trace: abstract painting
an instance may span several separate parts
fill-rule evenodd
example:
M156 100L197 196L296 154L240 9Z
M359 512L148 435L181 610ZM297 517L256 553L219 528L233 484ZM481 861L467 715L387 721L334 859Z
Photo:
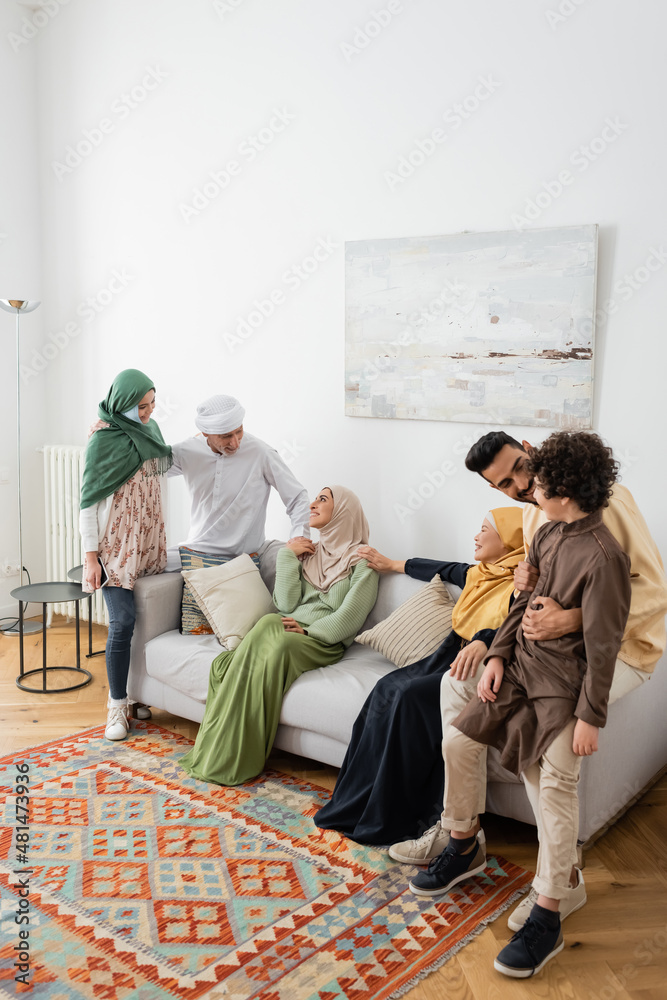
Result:
M529 425L561 429L584 429L592 427L594 329L598 226L587 225L536 230L356 241L346 243L346 415L357 416Z

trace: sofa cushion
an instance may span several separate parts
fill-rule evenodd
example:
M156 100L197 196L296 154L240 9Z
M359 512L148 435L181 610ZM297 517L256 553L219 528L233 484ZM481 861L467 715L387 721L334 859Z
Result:
M437 574L427 585L423 586L387 618L356 637L358 643L370 646L399 667L418 661L434 652L451 630L454 601L449 591Z
M190 589L221 645L228 650L235 649L253 627L262 617L275 611L271 596L253 559L246 553L215 567L183 571L186 587Z
M197 602L196 598L186 581L184 581L181 609L181 633L186 634L213 634L213 629ZM218 566L228 562L231 557L215 555L190 549L185 546L180 546L179 551L182 570L187 571Z
M215 635L183 635L177 629L164 633L146 643L145 650L146 670L147 674L168 686L200 702L205 704L208 690L208 680L212 661L222 650Z

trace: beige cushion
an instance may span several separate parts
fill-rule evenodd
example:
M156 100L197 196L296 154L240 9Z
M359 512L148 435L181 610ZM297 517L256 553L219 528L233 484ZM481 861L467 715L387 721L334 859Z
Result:
M455 602L440 577L436 575L430 582L397 609L386 619L356 637L356 641L381 653L396 665L402 667L419 660L435 651L452 629L452 610Z
M182 575L219 641L227 649L235 649L243 638L264 615L275 612L271 595L266 587L256 566L249 555L243 554L219 566L183 571Z

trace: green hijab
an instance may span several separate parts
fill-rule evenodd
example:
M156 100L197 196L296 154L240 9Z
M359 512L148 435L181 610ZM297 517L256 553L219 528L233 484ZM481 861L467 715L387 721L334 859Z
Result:
M87 445L80 503L80 508L84 509L98 503L114 493L138 471L147 459L158 458L158 470L160 474L166 472L172 463L172 450L164 441L157 423L151 418L147 425L128 418L122 414L139 403L144 396L154 387L152 380L142 372L135 369L128 369L121 372L115 379L106 398L98 407L98 417L111 425L92 434Z

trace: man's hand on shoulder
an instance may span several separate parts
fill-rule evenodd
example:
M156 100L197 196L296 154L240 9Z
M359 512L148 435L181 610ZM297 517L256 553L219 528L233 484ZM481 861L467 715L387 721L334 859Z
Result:
M300 559L315 552L315 546L313 542L304 536L295 536L286 543L286 547L290 549Z
M88 436L89 438L97 431L105 429L111 426L110 424L100 419L98 419L90 425L88 432Z
M565 610L555 600L536 594L532 599L524 614L522 621L522 630L525 637L532 641L543 641L557 638L570 633L581 631L582 625L582 613L580 608Z
M537 568L527 561L520 561L514 572L514 584L517 591L533 591L539 579L539 572Z

